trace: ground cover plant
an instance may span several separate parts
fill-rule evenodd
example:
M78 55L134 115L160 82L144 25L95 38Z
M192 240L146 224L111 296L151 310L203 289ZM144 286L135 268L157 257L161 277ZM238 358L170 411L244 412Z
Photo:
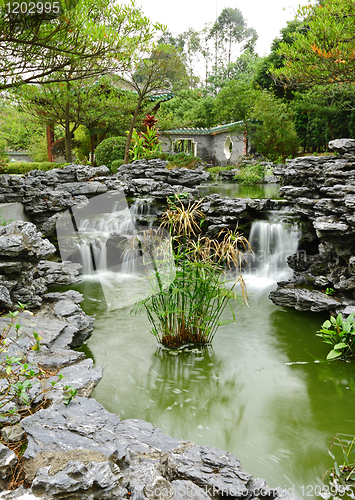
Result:
M324 479L329 478L330 487L328 487L331 494L343 497L347 494L349 495L345 498L354 498L355 480L355 436L343 435L338 435L333 438L330 449L327 451L333 460L333 467L325 472ZM341 450L341 458L340 460L336 458L336 448Z
M62 383L63 376L58 370L52 371L43 369L31 361L31 352L40 350L42 337L39 332L33 332L32 336L22 332L19 317L25 309L25 305L20 303L18 310L8 313L9 322L0 333L0 429L4 427L18 423L25 417L34 413L49 405L49 393L58 390L62 392L64 404L68 404L75 398L77 390L70 386ZM5 444L18 456L18 461L12 471L12 476L9 480L8 489L15 489L26 481L26 474L22 466L22 456L26 449L27 443L26 436L22 440ZM28 337L30 341L30 347L22 354L15 354L17 342L24 344L24 337Z
M168 200L168 207L162 218L162 227L168 227L171 236L173 257L175 265L175 279L165 286L156 266L154 278L156 285L150 295L137 303L134 309L136 313L145 309L152 327L151 331L160 343L169 348L178 348L184 345L207 345L211 343L219 326L230 323L232 320L221 321L221 317L225 308L230 305L232 317L235 321L234 313L231 307L231 301L237 298L235 290L238 283L241 288L241 296L246 302L247 298L244 282L240 274L231 281L226 281L226 270L233 267L239 270L244 257L243 252L250 249L250 245L244 236L235 231L226 230L221 232L215 240L200 234L200 223L206 218L200 209L201 202L184 204L182 199Z
M340 312L336 318L330 315L330 320L325 321L319 331L316 335L322 337L325 342L333 347L331 351L327 354L327 359L342 358L347 358L354 357L355 353L355 321L354 319L355 313L353 313L345 320Z
M63 163L45 162L12 162L8 163L4 163L0 164L0 174L24 174L29 172L33 170L39 170L46 171L57 168L62 168L65 166Z
M267 170L266 166L259 163L253 164L242 164L238 172L234 177L234 179L241 184L248 185L255 184L263 182L265 175L267 175Z

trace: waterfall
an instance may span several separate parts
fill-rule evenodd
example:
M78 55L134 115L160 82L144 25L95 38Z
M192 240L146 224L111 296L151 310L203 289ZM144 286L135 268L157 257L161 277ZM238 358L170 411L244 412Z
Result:
M254 221L250 231L249 240L253 253L249 253L245 256L248 263L245 267L243 274L245 280L260 286L267 286L290 277L292 272L287 263L287 257L297 252L298 242L301 236L301 232L295 223L286 223L280 220L284 215L283 213L271 212L269 220Z
M175 276L175 267L172 253L169 232L152 227L156 216L150 200L136 200L129 209L123 192L101 194L81 206L69 208L56 223L58 243L62 259L80 263L87 280L100 280L109 310L130 306L152 293L161 282L171 283ZM155 273L158 267L161 280L158 282Z
M128 206L121 211L117 203L113 203L112 211L95 216L79 219L77 223L80 239L76 245L77 249L72 260L74 260L81 263L83 267L81 272L84 274L91 274L97 271L108 271L112 266L112 258L110 262L108 239L117 238L121 242L123 248L123 240L127 241L135 235L137 231L138 225L144 223L148 229L152 227L154 216L149 200L136 200L129 210ZM138 249L132 249L132 252L121 252L120 262L121 266L121 272L124 274L131 274L138 271L138 266L137 259L140 255ZM116 258L115 265L117 266L118 262Z

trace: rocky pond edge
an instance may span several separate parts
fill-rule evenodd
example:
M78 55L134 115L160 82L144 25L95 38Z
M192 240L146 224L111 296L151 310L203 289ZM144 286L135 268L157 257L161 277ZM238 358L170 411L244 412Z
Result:
M28 500L37 498L74 500L125 499L139 500L152 499L195 499L242 498L246 500L255 498L291 500L295 498L292 492L278 488L270 488L264 479L255 479L242 469L240 461L228 452L207 446L198 446L191 442L167 436L148 422L132 419L122 421L118 415L110 413L90 395L102 377L103 369L93 367L93 361L73 349L80 346L93 332L93 318L85 314L80 307L83 296L75 291L45 293L50 285L77 283L78 265L67 262L57 263L44 260L56 250L30 222L13 222L0 229L0 258L3 263L2 280L16 283L26 266L27 279L9 288L3 285L2 293L7 292L9 302L18 296L26 298L26 284L31 284L30 296L36 297L40 307L33 311L22 311L15 320L21 325L19 336L14 332L9 334L6 354L20 357L31 349L30 337L33 331L41 332L41 347L39 351L31 351L28 360L36 370L42 369L62 372L63 378L49 396L49 406L19 421L16 417L8 417L6 432L2 432L3 441L22 438L25 431L28 445L23 455L23 466L32 485L29 489L22 486L14 491L5 491L18 457L4 444L0 444L0 498L5 500L16 499ZM69 385L77 390L77 397L67 405L64 399L63 385ZM0 316L0 329L6 328L10 319ZM32 388L40 394L40 386Z

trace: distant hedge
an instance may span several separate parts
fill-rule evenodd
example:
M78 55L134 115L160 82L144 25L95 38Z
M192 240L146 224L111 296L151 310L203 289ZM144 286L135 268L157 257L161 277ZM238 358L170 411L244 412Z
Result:
M112 137L105 139L99 144L95 150L95 157L97 166L105 165L107 167L111 169L111 165L113 161L118 160L123 160L124 156L126 142L126 138L121 136Z
M42 162L12 162L10 163L0 163L0 173L5 174L24 174L29 172L33 170L38 170L47 171L56 168L64 168L64 163Z

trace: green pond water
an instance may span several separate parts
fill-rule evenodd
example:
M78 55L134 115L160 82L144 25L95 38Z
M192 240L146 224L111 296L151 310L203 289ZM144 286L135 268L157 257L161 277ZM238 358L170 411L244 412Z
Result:
M99 280L94 277L86 277L83 283L74 287L84 294L83 310L95 316L95 332L82 349L95 360L95 366L104 366L104 377L92 395L109 411L119 414L122 419L135 418L147 420L167 434L203 445L217 446L236 455L245 470L257 477L266 478L269 487L293 488L298 497L311 498L322 483L322 475L333 463L327 452L333 437L338 433L355 434L355 364L338 361L324 361L328 350L315 333L327 316L323 314L303 313L275 306L268 298L268 293L277 286L273 280L253 277L247 278L250 301L249 307L235 303L236 322L219 328L213 343L213 348L174 355L162 350L149 332L149 324L145 315L135 316L129 315L129 308L108 312L104 295ZM122 284L123 289L129 290L134 284L128 280Z
M298 497L311 498L319 492L323 475L334 464L327 451L335 434L355 435L355 363L325 360L329 348L315 334L329 314L304 313L276 306L267 298L270 291L276 288L276 282L286 279L290 274L285 258L296 251L300 232L296 225L282 223L284 212L269 214L269 221L254 221L248 238L255 252L245 277L249 296L249 307L236 302L233 306L237 322L219 328L211 348L175 354L161 349L151 333L146 315L129 315L130 307L116 308L132 296L137 285L136 277L123 272L115 273L107 269L103 253L98 256L100 274L84 274L82 283L72 287L84 294L83 310L95 317L95 331L82 349L95 360L95 365L104 367L104 376L92 395L109 411L120 415L122 419L136 418L148 421L169 435L204 445L215 446L233 453L241 462L244 469L255 476L265 478L269 487L292 488ZM91 221L94 231L111 231L108 223ZM87 246L82 249L84 263L90 254ZM227 308L222 319L228 319L231 314ZM137 214L139 207L134 206L130 213ZM106 214L110 220L113 214ZM106 247L101 241L100 248Z
M222 197L233 198L280 199L279 193L280 184L266 184L244 185L235 182L221 181L212 181L214 182L209 182L198 187L201 196L206 196L212 194L218 194Z

